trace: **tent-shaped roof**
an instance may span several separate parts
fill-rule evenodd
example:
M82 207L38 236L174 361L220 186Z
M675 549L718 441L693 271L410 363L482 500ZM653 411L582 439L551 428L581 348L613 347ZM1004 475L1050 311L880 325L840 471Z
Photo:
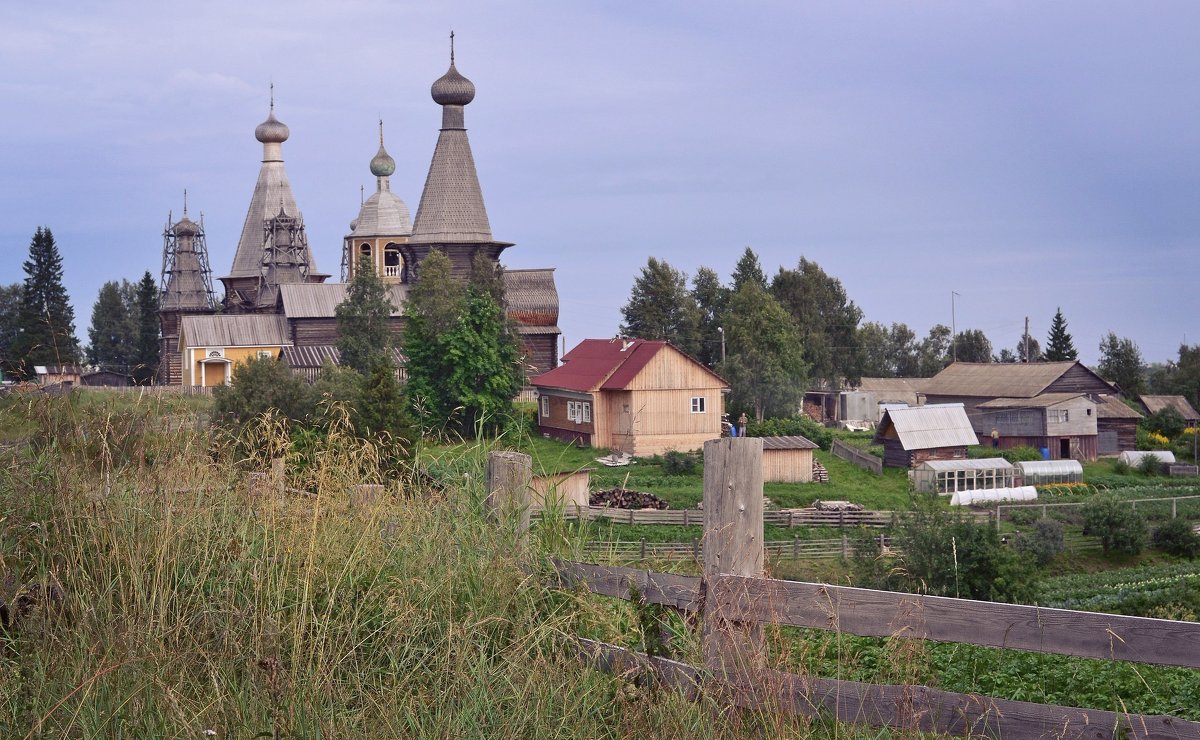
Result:
M1180 395L1142 395L1139 399L1150 415L1171 407L1176 411L1186 420L1194 420L1200 418L1200 414L1193 408L1186 398Z
M955 362L924 383L924 392L930 396L949 396L1007 398L1030 398L1038 395L1056 381L1077 367L1101 383L1111 388L1109 384L1081 363L1074 361L1061 362L1011 363L977 363Z
M696 364L726 387L729 383L697 361L665 341L615 338L611 339L586 339L562 357L563 365L530 379L533 386L585 392L600 390L619 390L625 388L661 351L675 351Z
M1107 395L1102 395L1097 405L1097 419L1140 419L1144 417L1135 410L1115 396Z
M877 441L887 438L898 439L905 451L946 447L977 445L978 438L961 403L946 404L929 404L922 406L888 409L880 422L876 436Z

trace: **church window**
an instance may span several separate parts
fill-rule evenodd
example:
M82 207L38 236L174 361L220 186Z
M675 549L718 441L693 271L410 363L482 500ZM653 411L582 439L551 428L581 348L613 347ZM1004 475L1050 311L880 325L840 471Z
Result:
M389 242L384 249L384 275L387 277L401 277L402 263L402 259L398 247Z

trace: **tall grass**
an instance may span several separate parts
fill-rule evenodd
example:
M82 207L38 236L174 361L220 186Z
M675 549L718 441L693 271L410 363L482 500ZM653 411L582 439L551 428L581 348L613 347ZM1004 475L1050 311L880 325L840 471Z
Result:
M535 557L519 548L514 532L486 520L482 505L486 446L464 446L454 459L438 463L453 479L396 476L384 449L353 438L343 410L329 408L328 432L297 464L286 423L268 416L233 439L213 439L205 429L163 423L166 400L129 405L39 401L24 408L32 443L7 451L0 475L0 586L5 621L0 636L0 735L7 737L717 737L745 734L825 733L827 728L798 719L726 711L711 700L693 702L584 667L574 655L570 635L641 638L635 609L541 586ZM550 516L537 529L530 549L569 552L581 535ZM347 488L362 481L384 484L388 495L351 507ZM271 458L284 457L286 479L247 484L247 473L269 471Z

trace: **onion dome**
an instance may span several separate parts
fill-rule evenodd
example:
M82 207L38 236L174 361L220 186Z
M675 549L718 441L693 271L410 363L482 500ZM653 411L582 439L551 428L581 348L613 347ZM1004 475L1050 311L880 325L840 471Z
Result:
M434 82L431 88L431 94L434 101L441 106L452 105L464 106L472 102L475 95L475 87L473 83L458 72L452 60L449 69L444 75Z
M256 127L255 132L255 138L262 143L281 143L286 141L290 137L290 132L289 128L274 117L273 104L267 119Z
M377 177L389 177L395 172L396 166L395 160L387 153L381 141L380 148L370 162L370 170L373 175Z

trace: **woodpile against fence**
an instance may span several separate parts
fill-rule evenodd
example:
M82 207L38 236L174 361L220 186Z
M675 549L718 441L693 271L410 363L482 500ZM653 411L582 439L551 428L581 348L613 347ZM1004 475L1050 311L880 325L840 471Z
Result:
M603 507L625 509L664 510L669 508L667 502L654 494L646 492L639 492L618 487L608 490L595 491L589 494L589 504L593 507Z

